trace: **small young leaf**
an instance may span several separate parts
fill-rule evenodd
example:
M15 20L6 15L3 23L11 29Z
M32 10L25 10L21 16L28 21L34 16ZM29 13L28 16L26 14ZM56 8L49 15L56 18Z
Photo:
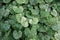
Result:
M24 31L24 33L27 37L31 37L32 36L31 33L30 29L28 28L27 27Z
M22 6L18 7L17 6L13 6L13 8L14 12L18 13L22 13L23 11L23 7Z
M54 8L53 11L52 10L51 15L55 16L56 18L57 14L57 12Z
M19 4L23 4L23 3L27 4L28 2L28 0L14 0Z
M32 24L36 24L40 21L39 20L38 18L32 18L34 19L29 19L29 23Z
M59 33L55 33L54 37L55 37L56 40L60 40L60 31Z
M22 17L21 20L21 22L22 26L27 27L28 27L28 22L26 17Z
M17 32L15 29L13 32L13 37L16 39L18 39L22 37L22 32L20 31Z

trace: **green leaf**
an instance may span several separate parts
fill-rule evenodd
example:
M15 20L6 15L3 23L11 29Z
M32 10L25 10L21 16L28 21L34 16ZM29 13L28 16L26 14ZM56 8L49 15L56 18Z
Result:
M59 13L60 11L59 12L60 8L60 7L58 7L56 8Z
M8 9L6 9L5 14L2 16L7 17L9 14L10 10Z
M9 9L5 9L4 7L0 9L1 13L0 11L1 15L2 16L7 17L9 14L10 10Z
M24 33L27 37L31 37L32 35L31 34L31 30L28 28L27 27L24 31Z
M14 0L19 4L23 4L23 3L27 4L28 2L28 0Z
M23 11L23 7L22 6L18 7L17 6L13 6L13 8L14 12L18 13L22 13Z
M52 10L51 15L55 16L56 17L58 13L57 12L54 8L53 11Z
M8 3L12 0L3 0L4 3Z
M45 35L45 40L50 40L50 36L49 35Z
M22 29L22 25L17 23L13 25L13 29L17 30L21 30Z
M40 14L42 18L43 17L47 17L51 14L49 12L41 10Z
M42 4L40 5L39 6L42 11L44 11L50 12L49 4Z
M6 32L2 39L3 40L8 40L8 36L10 35L11 30L8 30L10 31Z
M39 13L38 7L37 9L31 9L32 15L38 15Z
M44 3L44 0L37 0L37 3Z
M55 40L60 40L60 31L59 33L55 33L54 38L55 36Z
M17 5L16 1L13 1L12 3L13 5Z
M54 2L53 1L53 0L44 0L48 3Z
M31 34L32 36L30 37L35 38L36 38L37 34L37 30L38 26L34 25L33 24L31 30Z
M8 21L10 25L12 25L16 24L16 21L12 20L9 19Z
M48 27L47 33L51 38L55 33L55 31L54 31Z
M36 24L40 21L39 20L38 18L31 18L33 19L29 19L29 23L32 24Z
M14 30L13 33L13 37L16 39L18 39L22 37L22 33L23 32L19 31Z
M33 5L37 4L37 0L31 0L29 1L31 5Z
M53 25L52 24L52 29L58 32L60 32L60 23L58 22L57 24Z
M29 26L26 16L25 18L22 14L18 14L17 13L16 18L19 24L20 22L23 27L28 27L28 24Z
M9 35L6 40L16 40L10 35Z
M28 27L29 25L27 21L22 23L21 23L23 27Z
M17 21L16 16L17 15L9 15L9 19L16 21Z
M48 24L52 25L56 24L58 21L58 17L51 17L53 18L48 18L47 22L47 26Z
M4 7L3 6L0 10L1 17L2 16L6 13L4 12L6 12Z
M28 39L31 40L37 40L34 38L30 38L32 39Z
M19 6L20 11L23 12L24 8L21 6Z
M21 22L19 22L23 25L21 26L28 27L28 25L29 25L26 17L22 17L21 20Z
M16 18L18 23L22 22L21 21L21 19L23 15L21 14L16 14Z
M4 31L8 31L10 29L10 25L7 23L3 23L1 27L1 30Z
M48 29L44 26L40 26L38 29L39 32L46 32L47 30Z

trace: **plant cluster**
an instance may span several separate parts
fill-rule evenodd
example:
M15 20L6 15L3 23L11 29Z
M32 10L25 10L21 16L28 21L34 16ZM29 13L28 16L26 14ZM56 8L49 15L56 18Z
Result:
M60 40L60 1L58 0L0 0L0 40Z

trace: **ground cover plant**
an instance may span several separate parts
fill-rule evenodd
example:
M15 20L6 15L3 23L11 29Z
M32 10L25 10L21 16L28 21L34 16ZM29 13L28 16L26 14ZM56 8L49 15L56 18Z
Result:
M60 0L0 0L0 40L60 40Z

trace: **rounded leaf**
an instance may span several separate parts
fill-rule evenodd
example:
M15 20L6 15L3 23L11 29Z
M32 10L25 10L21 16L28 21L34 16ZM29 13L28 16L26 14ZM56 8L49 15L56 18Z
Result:
M53 11L52 10L51 15L55 16L56 18L57 14L57 12L54 8Z
M28 0L17 0L15 1L19 4L23 4L23 3L27 4L28 2Z
M22 32L20 31L17 32L15 29L13 32L13 37L16 39L18 39L22 37Z
M13 6L13 8L14 12L18 13L22 13L23 11L23 7L22 6L18 7L17 6Z
M38 18L32 18L34 19L29 19L29 23L32 24L36 24L40 21L39 20Z

